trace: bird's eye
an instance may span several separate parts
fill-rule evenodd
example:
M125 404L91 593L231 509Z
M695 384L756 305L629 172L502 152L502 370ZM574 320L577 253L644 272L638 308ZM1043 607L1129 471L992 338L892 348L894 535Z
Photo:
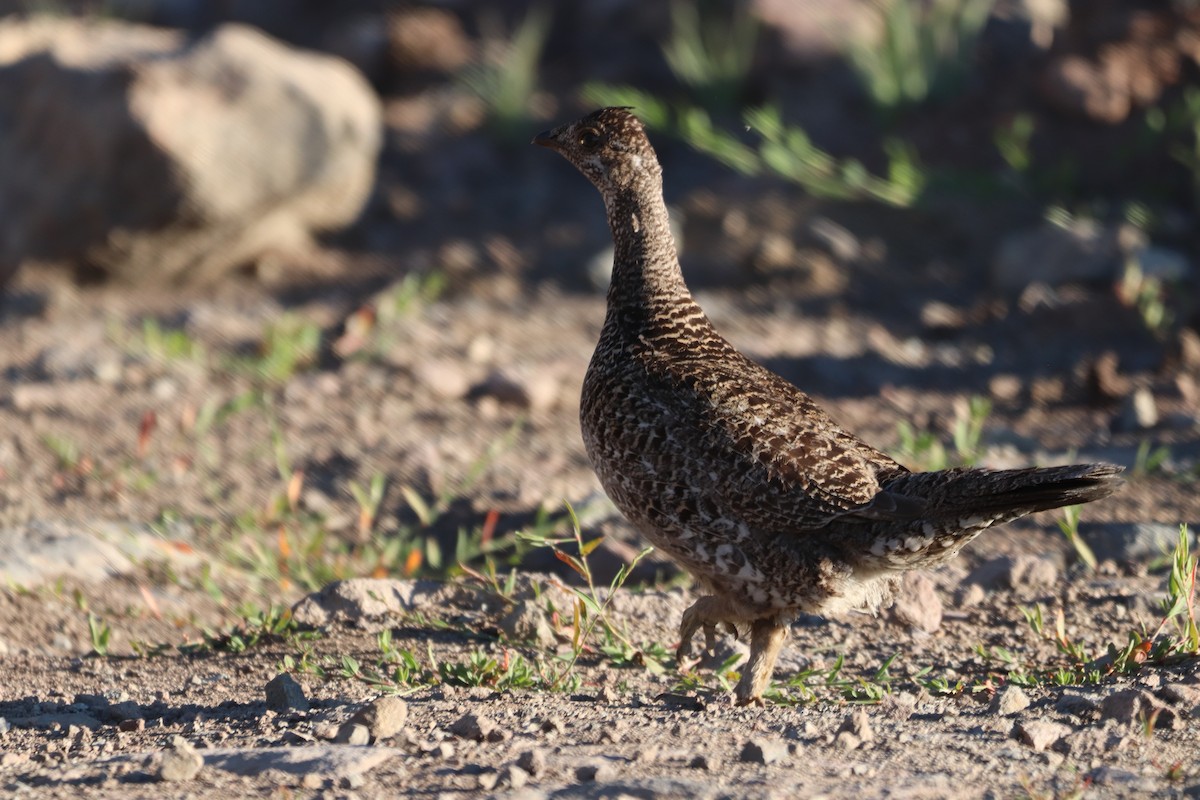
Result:
M597 148L601 142L601 136L598 130L591 128L587 128L580 133L578 140L580 146L589 150Z

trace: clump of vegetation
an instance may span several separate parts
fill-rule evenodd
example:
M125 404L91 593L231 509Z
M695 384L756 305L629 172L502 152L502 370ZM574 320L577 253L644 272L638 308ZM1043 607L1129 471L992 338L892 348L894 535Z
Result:
M580 656L590 645L592 636L598 625L605 632L607 652L625 662L637 660L644 665L658 660L655 655L633 645L628 636L613 625L608 616L609 609L614 598L627 581L631 572L654 548L647 547L640 551L629 564L623 565L603 593L598 590L588 557L602 542L603 536L584 542L578 517L568 503L567 509L571 526L570 538L552 539L537 533L526 532L520 537L531 545L550 547L558 559L566 564L585 581L586 589L568 587L577 598L571 612L571 651L564 665L555 672L550 685L556 687L569 680ZM573 545L573 554L562 546L568 544Z
M671 4L671 30L669 38L662 46L663 54L674 76L689 88L694 99L714 111L735 109L753 62L758 35L757 19L738 5L734 6L731 18L721 18L711 12L711 4L676 1Z
M992 409L991 401L981 396L975 396L966 401L955 403L955 417L952 440L954 452L952 457L935 433L925 430L919 431L906 420L900 421L897 426L899 442L894 455L901 462L918 471L937 471L953 467L974 466L984 454L982 442L984 427Z
M507 142L526 141L537 84L538 67L551 23L551 14L547 7L535 4L510 36L505 35L493 19L490 25L491 33L485 37L483 61L464 70L461 76L462 83L486 104L489 125L499 139Z
M746 111L742 117L747 129L759 139L753 146L732 134L714 126L708 112L696 106L667 104L652 95L633 88L592 84L585 88L584 95L591 103L633 106L647 125L675 136L733 170L748 176L774 175L802 187L813 196L838 200L870 200L897 207L909 207L915 204L927 186L927 178L912 147L893 141L884 146L890 165L886 176L874 175L857 159L838 159L815 145L802 128L785 123L778 108L770 105Z
M959 86L973 59L980 34L991 13L994 0L933 0L927 3L916 0L891 0L882 5L882 36L880 41L861 39L851 40L848 52L851 64L876 107L885 115L945 95Z

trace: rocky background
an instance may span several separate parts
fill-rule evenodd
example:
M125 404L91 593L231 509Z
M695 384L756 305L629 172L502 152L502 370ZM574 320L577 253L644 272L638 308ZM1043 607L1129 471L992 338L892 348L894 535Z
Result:
M899 796L1190 796L1200 790L1199 689L1191 523L1200 522L1200 6L1186 0L973 0L493 3L132 0L0 3L0 787L19 796L395 795L620 797ZM660 153L686 276L714 322L736 345L821 399L845 425L915 468L1110 460L1130 470L1124 491L1073 518L1048 514L987 534L953 565L909 579L895 609L879 618L798 621L765 709L733 709L726 695L746 646L728 637L695 671L675 667L676 623L693 596L688 579L641 544L600 493L578 440L578 388L603 317L609 237L597 193L562 160L528 145L532 134L603 104L635 105Z

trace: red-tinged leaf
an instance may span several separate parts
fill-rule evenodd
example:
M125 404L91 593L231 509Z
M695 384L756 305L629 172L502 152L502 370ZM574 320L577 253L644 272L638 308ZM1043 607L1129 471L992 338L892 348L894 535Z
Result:
M148 451L151 438L157 426L157 414L152 410L146 410L142 416L140 423L137 444L137 456L139 459L145 457Z
M420 568L423 560L422 552L419 548L415 548L409 552L405 560L404 573L406 577L411 576Z
M490 509L487 513L481 532L481 543L485 546L491 543L500 515L497 509Z
M554 548L553 552L558 559L568 565L582 577L586 578L586 574L581 563L576 558L557 548Z

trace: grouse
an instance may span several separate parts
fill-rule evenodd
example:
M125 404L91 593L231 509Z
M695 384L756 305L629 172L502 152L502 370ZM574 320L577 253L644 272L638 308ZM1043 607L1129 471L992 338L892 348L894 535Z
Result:
M693 635L702 629L710 646L719 625L750 638L750 656L734 692L739 704L760 703L791 621L801 612L817 614L878 607L889 600L896 580L904 571L947 562L984 529L1034 512L1101 499L1119 487L1121 467L1104 464L997 470L963 468L915 473L840 427L804 392L739 352L714 329L684 282L662 195L661 167L640 121L628 108L605 108L534 137L533 142L559 152L594 184L602 196L616 249L604 325L581 388L581 428L586 450L603 488L624 516L651 542L693 575L704 593L683 615L677 657L682 664L690 657Z

